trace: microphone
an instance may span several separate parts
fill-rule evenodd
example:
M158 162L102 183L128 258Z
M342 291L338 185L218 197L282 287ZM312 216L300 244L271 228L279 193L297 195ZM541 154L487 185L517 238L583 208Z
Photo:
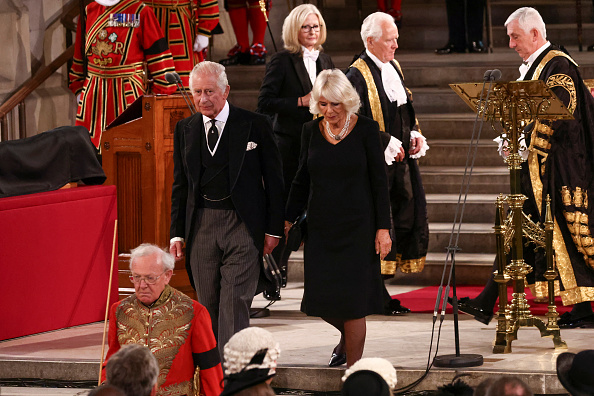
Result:
M195 109L194 108L191 104L191 100L189 100L189 96L186 91L184 87L181 84L181 79L178 73L174 72L167 72L165 75L165 79L171 84L176 84L189 109L190 109L192 115L196 113Z
M486 81L488 81L490 77L492 72L494 71L492 70L487 70L484 74L483 80Z
M491 72L490 76L490 80L492 81L496 81L501 79L502 75L501 71L498 69L493 69Z

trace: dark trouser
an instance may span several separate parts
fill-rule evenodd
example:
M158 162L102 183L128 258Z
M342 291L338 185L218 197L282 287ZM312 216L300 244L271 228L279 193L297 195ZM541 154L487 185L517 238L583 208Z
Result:
M206 307L211 317L214 335L217 339L218 347L222 360L224 347L233 334L249 326L249 310L256 290L260 268L259 252L247 228L234 210L199 209L197 213L196 230L192 246L190 261L199 302Z
M486 2L485 0L446 0L446 6L448 19L449 37L449 42L455 46L459 50L465 49L470 42L475 42L482 41L483 33L484 10Z

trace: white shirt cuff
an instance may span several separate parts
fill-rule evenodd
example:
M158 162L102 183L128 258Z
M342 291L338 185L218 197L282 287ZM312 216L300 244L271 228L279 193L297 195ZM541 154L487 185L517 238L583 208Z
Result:
M274 235L266 233L265 234L266 236L270 236L275 238L280 239L283 237L281 236Z
M509 154L508 146L508 142L505 138L505 134L501 135L492 140L498 144L498 152L501 157L505 159ZM522 132L519 139L519 152L523 160L527 160L529 152L528 151L525 140L525 136Z
M400 154L401 152L402 144L400 140L392 136L391 135L389 143L384 152L385 159L386 165L390 165L394 162L394 158Z
M414 159L418 159L426 155L427 150L430 148L427 143L426 137L424 136L419 132L415 130L411 131L411 139L414 138L421 138L422 140L422 146L420 150L417 154L411 155L410 154L410 158Z
M182 244L185 244L185 242L184 238L180 237L175 237L170 239L170 245L174 243L175 242L182 242Z

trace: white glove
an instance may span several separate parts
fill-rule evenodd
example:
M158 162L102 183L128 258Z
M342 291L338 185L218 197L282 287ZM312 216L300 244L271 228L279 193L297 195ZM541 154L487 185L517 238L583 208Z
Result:
M194 52L199 52L203 50L208 47L209 40L208 37L200 34L196 36L195 42L193 48Z

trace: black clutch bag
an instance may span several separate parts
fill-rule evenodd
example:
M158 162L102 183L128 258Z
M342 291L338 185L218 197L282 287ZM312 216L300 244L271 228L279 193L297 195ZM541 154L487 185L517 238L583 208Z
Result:
M288 232L286 243L286 247L292 251L297 251L299 248L306 235L307 229L307 213L305 210L296 220L291 227Z

